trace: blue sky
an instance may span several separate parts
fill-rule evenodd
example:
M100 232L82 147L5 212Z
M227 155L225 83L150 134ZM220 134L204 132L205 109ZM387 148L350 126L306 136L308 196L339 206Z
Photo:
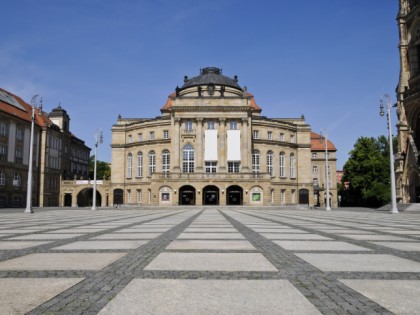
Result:
M299 117L303 114L315 133L325 127L338 150L337 168L342 168L357 138L364 136L376 137L387 133L386 120L378 115L379 97L388 92L394 99L399 73L398 32L396 19L398 8L398 0L263 0L259 1L239 0L82 0L16 0L2 2L0 58L0 87L18 95L28 102L35 93L44 98L44 110L50 111L60 103L71 116L71 131L93 149L95 129L104 129L104 142L98 149L98 159L110 161L111 128L120 113L124 117L154 117L160 115L160 109L177 85L182 86L184 75L197 76L200 68L208 66L221 67L226 76L238 75L240 85L247 87L263 110L262 115L278 118Z

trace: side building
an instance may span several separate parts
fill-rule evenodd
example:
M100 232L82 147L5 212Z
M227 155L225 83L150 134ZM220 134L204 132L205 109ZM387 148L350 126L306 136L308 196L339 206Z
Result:
M66 112L59 106L50 113L43 112L42 105L35 112L33 159L33 205L42 207L47 206L58 206L60 202L60 184L62 178L88 177L89 154L90 150L83 141L74 136L69 130L69 123L70 119ZM27 183L29 160L30 136L32 117L32 107L17 96L0 88L0 207L24 207L26 203Z
M257 104L253 95L244 87L239 86L237 76L231 77L224 76L219 68L209 67L201 70L198 76L190 78L185 77L183 85L175 89L161 109L161 116L152 119L119 117L116 124L112 126L112 155L111 196L114 204L139 205L244 205L248 206L289 205L313 206L319 203L322 186L314 190L314 177L319 184L324 178L322 174L322 152L314 143L310 127L303 116L298 118L269 118L261 115L262 110ZM331 156L330 183L334 183L336 158ZM331 206L337 206L336 186L331 186ZM316 178L314 172L314 165L320 169ZM335 156L335 147L331 144L331 153Z

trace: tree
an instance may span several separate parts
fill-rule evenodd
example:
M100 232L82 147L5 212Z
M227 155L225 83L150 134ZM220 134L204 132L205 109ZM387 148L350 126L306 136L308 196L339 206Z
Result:
M378 207L383 205L389 202L391 198L390 187L389 148L388 139L384 136L380 136L378 139L372 138L362 137L357 140L352 151L350 153L350 157L344 166L342 182L349 182L349 188L340 192L343 197L343 205Z
M109 163L107 162L97 160L97 179L109 179L111 175L111 169ZM95 155L90 156L89 167L89 177L90 179L94 179L94 163Z

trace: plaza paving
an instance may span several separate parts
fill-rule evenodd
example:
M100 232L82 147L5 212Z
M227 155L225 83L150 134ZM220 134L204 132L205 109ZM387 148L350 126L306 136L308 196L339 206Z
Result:
M265 314L420 314L420 213L407 212L394 215L384 212L335 210L331 211L264 208L178 207L169 209L110 209L94 211L77 209L38 211L34 214L25 214L20 210L0 212L0 314Z

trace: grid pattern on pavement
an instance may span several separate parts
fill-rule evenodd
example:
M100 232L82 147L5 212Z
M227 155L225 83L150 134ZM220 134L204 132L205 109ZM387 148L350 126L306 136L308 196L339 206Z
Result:
M256 309L265 314L280 312L290 314L418 314L420 307L417 297L420 291L420 215L407 213L398 215L376 212L258 209L213 207L209 208L180 207L175 209L145 210L61 210L41 212L34 215L15 213L0 213L0 308L7 314L89 314L188 313L254 313Z

